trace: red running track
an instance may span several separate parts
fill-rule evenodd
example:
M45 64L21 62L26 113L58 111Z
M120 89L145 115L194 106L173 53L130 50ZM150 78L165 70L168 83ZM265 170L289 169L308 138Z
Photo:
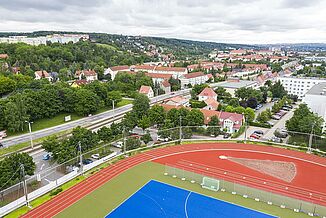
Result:
M303 172L298 171L297 174L302 174L300 178L310 171L316 172L315 167L319 172L316 180L320 181L314 183L311 191L326 196L326 189L323 183L326 181L326 159L314 155L310 155L300 152L265 146L252 145L232 143L207 143L203 144L190 144L156 149L139 154L120 161L115 164L101 170L95 174L43 204L24 215L21 217L36 218L36 217L43 218L52 217L59 213L113 178L134 166L147 161L154 161L165 164L170 163L176 163L180 157L184 160L189 160L201 164L207 164L206 160L212 160L212 158L204 155L223 151L223 154L231 150L241 152L242 149L243 154L252 154L265 153L271 160L271 157L285 158L291 158L292 162L309 165L310 168L302 168ZM289 184L291 187L306 191L310 191L303 187L300 183ZM274 177L266 178L283 186L282 181L278 180L276 182ZM265 174L258 175L259 179L266 179ZM240 172L248 173L247 169L239 168ZM279 187L279 193L285 194L283 189ZM216 168L215 163L208 163L211 166ZM200 173L200 169L189 169L195 171ZM315 178L306 177L310 182ZM249 172L249 176L257 176L251 174L254 172ZM261 184L256 187L264 189ZM215 155L213 158L218 159ZM237 170L231 172L236 173ZM218 171L214 171L215 175ZM275 190L277 193L277 186ZM295 178L292 182L296 180Z

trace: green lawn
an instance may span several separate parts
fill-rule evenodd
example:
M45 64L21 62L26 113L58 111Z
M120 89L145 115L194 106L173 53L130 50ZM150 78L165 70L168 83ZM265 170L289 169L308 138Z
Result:
M183 181L179 179L163 175L164 171L164 166L156 163L149 162L138 165L115 178L90 194L86 196L56 216L56 218L77 217L81 218L85 217L103 217L119 205L126 199L134 193L145 184L152 179L166 183L209 196L257 210L280 217L285 217L308 218L309 216L302 213L296 213L288 209L282 209L276 206L271 206L265 203L255 201L251 199L244 199L243 197L224 192L215 192L204 189L198 184L193 184L188 181Z

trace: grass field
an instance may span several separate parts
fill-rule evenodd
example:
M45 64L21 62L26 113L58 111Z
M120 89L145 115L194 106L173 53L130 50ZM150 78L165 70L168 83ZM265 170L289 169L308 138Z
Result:
M279 217L287 217L308 218L309 216L302 213L296 213L288 209L282 209L276 206L271 206L265 203L255 201L251 199L244 199L243 197L224 192L215 192L204 189L198 184L193 184L188 181L183 181L179 179L163 175L164 171L164 166L160 164L151 162L146 162L135 167L116 177L101 187L77 202L56 216L57 218L74 217L104 217L111 211L122 203L126 199L138 190L138 189L151 180L155 180L170 184L184 189L189 190L208 196L230 202Z

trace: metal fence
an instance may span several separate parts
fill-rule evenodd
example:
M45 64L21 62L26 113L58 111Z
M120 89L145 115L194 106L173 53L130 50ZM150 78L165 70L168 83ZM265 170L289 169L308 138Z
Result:
M282 208L286 208L291 209L297 212L302 212L313 216L326 217L326 207L315 203L301 200L297 199L274 193L270 191L266 191L251 187L245 185L230 181L215 176L212 178L220 180L219 186L221 191L239 195L245 198L249 198L272 205L278 206ZM183 180L188 181L192 183L202 184L203 177L207 177L207 175L199 174L193 171L181 169L171 165L166 165L164 175L182 179Z

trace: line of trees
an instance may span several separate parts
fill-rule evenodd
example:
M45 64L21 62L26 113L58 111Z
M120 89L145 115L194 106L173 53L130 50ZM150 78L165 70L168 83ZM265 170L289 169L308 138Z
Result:
M33 80L32 84L29 84L29 88L13 94L5 99L0 99L0 129L7 129L8 131L15 132L22 131L24 128L26 120L33 121L44 118L50 118L61 113L75 113L81 115L86 115L94 113L105 106L109 107L112 106L112 100L114 100L116 104L123 99L119 91L111 91L109 84L96 81L90 84L85 85L80 88L71 88L68 84L61 82L51 84L46 80Z

